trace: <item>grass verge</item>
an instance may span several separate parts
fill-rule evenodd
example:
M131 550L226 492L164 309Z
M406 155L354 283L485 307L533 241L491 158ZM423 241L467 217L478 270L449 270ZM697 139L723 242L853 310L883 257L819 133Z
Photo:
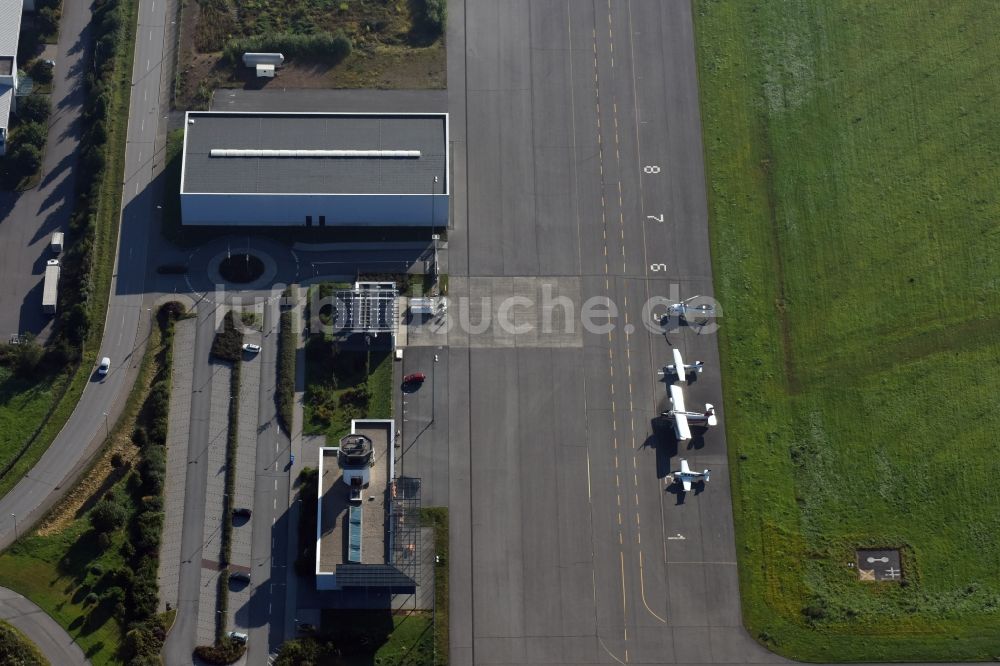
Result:
M449 526L447 507L426 507L421 509L422 526L434 528L434 543L436 559L434 574L434 643L433 662L434 666L446 666L449 661Z
M155 616L157 601L157 572L159 543L162 527L162 497L173 324L184 313L180 307L166 306L159 311L140 369L138 387L146 387L130 400L110 439L128 437L139 450L137 466L116 474L112 471L130 463L112 461L110 470L88 470L92 474L105 474L108 481L101 484L61 528L24 536L0 556L0 584L19 592L42 608L67 630L93 664L119 664L131 659L158 654L163 639L163 626Z
M1000 655L1000 633L995 624L1000 588L993 563L1000 557L1000 459L991 454L1000 422L994 399L1000 391L1000 236L997 232L1000 135L990 101L1000 95L1000 78L984 75L984 64L1000 58L993 30L1000 22L1000 5L983 0L943 5L932 0L870 4L834 0L806 3L724 3L696 0L695 9L716 294L730 318L719 333L745 625L757 640L786 656L811 661L944 661L993 659ZM899 547L903 556L903 582L862 583L853 568L856 547Z

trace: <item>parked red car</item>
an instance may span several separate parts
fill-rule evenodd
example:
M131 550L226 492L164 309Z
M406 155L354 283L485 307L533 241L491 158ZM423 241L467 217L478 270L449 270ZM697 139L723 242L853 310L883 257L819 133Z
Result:
M403 377L403 384L416 384L424 382L426 379L426 375L423 373L413 373Z

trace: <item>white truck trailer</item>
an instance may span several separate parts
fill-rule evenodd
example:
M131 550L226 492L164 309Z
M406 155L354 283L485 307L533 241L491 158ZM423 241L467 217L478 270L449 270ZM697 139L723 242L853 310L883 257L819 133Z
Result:
M49 313L55 313L56 311L58 296L58 284L61 268L58 260L54 259L49 259L47 263L45 271L44 280L42 302L44 312Z

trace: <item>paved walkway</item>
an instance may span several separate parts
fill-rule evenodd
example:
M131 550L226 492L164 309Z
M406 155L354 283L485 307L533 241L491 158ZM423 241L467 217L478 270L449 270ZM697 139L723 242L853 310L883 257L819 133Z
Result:
M253 508L256 473L258 411L261 373L260 355L247 356L241 365L239 401L238 448L236 463L235 494L234 507ZM251 581L251 583L233 583L230 587L228 610L228 625L231 629L245 632L250 625L250 600L254 587L263 581ZM252 571L252 519L239 518L234 521L231 560L231 570L245 572ZM262 336L258 330L244 333L244 342L260 345Z
M53 666L82 666L90 663L80 648L63 628L40 608L19 594L6 588L0 588L0 618L8 622L24 633L41 651Z
M168 423L167 452L165 491L165 519L158 574L160 594L160 613L165 610L168 603L172 609L177 606L183 523L185 487L188 463L188 438L190 430L191 402L196 327L196 319L179 320L176 324L172 359L171 396Z
M205 500L205 519L203 531L203 556L201 574L201 590L197 628L197 645L214 644L216 633L217 591L219 573L218 562L220 552L223 521L230 518L223 515L223 497L225 493L225 477L226 447L228 435L231 370L229 364L212 364L212 378L209 435L207 458L207 482Z

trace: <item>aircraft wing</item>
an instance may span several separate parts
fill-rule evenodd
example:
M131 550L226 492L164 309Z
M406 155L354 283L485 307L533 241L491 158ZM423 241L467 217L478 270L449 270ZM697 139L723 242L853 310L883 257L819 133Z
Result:
M685 368L680 350L675 347L673 350L674 366L675 372L679 381L685 381Z
M684 479L682 482L683 491L688 492L691 490L692 486L692 482L688 479Z
M688 441L692 438L686 414L684 414L685 409L683 396L683 392L680 386L672 384L669 388L674 412L673 416L675 432L678 441Z
M674 413L674 427L676 436L678 441L689 441L691 438L691 434L687 417L685 413Z
M683 391L681 387L676 385L670 385L669 389L673 410L680 412L686 411L684 400ZM682 368L679 372L683 372Z
M680 459L681 467L681 474L689 474L691 471L687 459Z

